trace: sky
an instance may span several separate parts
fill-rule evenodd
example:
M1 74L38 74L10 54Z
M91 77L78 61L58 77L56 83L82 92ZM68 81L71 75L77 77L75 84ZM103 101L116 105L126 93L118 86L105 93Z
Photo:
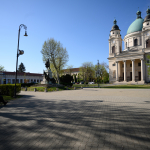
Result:
M81 66L86 62L91 62L96 65L98 59L100 63L105 62L108 64L109 46L108 40L110 31L113 25L114 17L117 21L117 24L121 31L121 36L123 40L126 34L128 29L131 24L136 18L136 13L139 9L142 13L141 15L143 19L145 18L147 9L150 4L150 0L105 0L106 1L100 0L12 0L0 0L0 21L1 19L0 28L0 65L4 66L6 71L16 71L16 60L18 40L18 32L20 24L23 24L27 26L27 37L23 36L25 32L25 30L22 26L20 34L19 49L24 51L23 55L19 56L18 61L18 66L22 62L26 68L26 72L35 73L43 73L43 70L46 70L45 65L43 61L41 52L44 42L51 38L54 38L54 40L59 41L67 51L69 56L69 59L64 69L69 66L73 66L73 68L77 68ZM124 41L122 44L124 50Z

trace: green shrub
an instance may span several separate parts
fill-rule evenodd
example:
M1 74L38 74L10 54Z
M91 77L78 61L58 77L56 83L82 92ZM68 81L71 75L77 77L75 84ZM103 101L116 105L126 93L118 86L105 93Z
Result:
M38 84L36 83L21 83L21 87L29 87L35 84Z
M13 97L14 96L15 84L4 84L0 85L0 93L1 95L5 95ZM19 93L21 90L21 84L16 84L16 93Z

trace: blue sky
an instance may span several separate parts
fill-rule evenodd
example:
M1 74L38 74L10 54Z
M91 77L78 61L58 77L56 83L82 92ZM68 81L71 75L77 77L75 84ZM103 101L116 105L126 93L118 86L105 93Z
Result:
M27 27L28 38L23 36L25 31L23 27L21 30L20 37L20 50L24 50L24 55L19 56L18 65L22 62L26 68L26 72L37 73L42 73L45 68L42 58L41 50L45 40L52 38L56 40L61 42L68 52L69 58L67 65L72 65L74 68L79 67L85 62L91 62L95 65L98 59L100 63L104 62L108 63L109 46L108 41L110 31L113 25L114 16L121 31L122 40L126 34L127 30L130 25L136 18L136 13L138 9L142 12L142 18L145 18L147 9L150 5L150 1L148 0L139 1L135 0L104 0L106 1L100 0L12 0L0 0L0 12L1 15L0 20L1 20L0 27L0 65L4 66L7 71L15 71L16 65L16 60L18 37L18 30L20 24L25 24ZM124 49L124 42L123 47Z

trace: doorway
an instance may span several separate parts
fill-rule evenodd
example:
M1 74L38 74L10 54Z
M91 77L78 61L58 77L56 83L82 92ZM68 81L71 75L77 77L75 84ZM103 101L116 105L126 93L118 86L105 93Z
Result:
M132 81L132 72L130 72L130 81Z
M138 72L139 80L140 82L141 80L141 72Z

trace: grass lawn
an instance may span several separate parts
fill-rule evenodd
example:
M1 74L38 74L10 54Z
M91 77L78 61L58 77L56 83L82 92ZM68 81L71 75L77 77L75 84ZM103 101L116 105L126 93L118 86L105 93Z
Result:
M99 84L100 86L100 88L137 88L135 89L139 88L150 89L150 84L140 85L130 85L132 84L124 85L118 85L104 84ZM82 87L80 86L85 87L94 88L98 88L98 84L74 84L73 87Z
M138 89L136 88L145 89L150 89L150 84L146 84L148 85L120 85L108 86L104 86L101 88L130 88L135 89L133 88Z
M73 84L73 87L82 87L80 86L85 87L98 87L98 84L77 84ZM99 84L101 86L105 86L107 84Z
M39 92L44 92L45 88L45 87L27 87L27 91L34 91L35 88L37 88L35 89ZM70 87L66 88L68 87L60 88L59 86L58 91L67 90L73 90L73 87ZM47 88L48 93L49 92L56 91L56 88L58 87L49 87L51 88ZM25 88L20 89L23 91L25 91Z

